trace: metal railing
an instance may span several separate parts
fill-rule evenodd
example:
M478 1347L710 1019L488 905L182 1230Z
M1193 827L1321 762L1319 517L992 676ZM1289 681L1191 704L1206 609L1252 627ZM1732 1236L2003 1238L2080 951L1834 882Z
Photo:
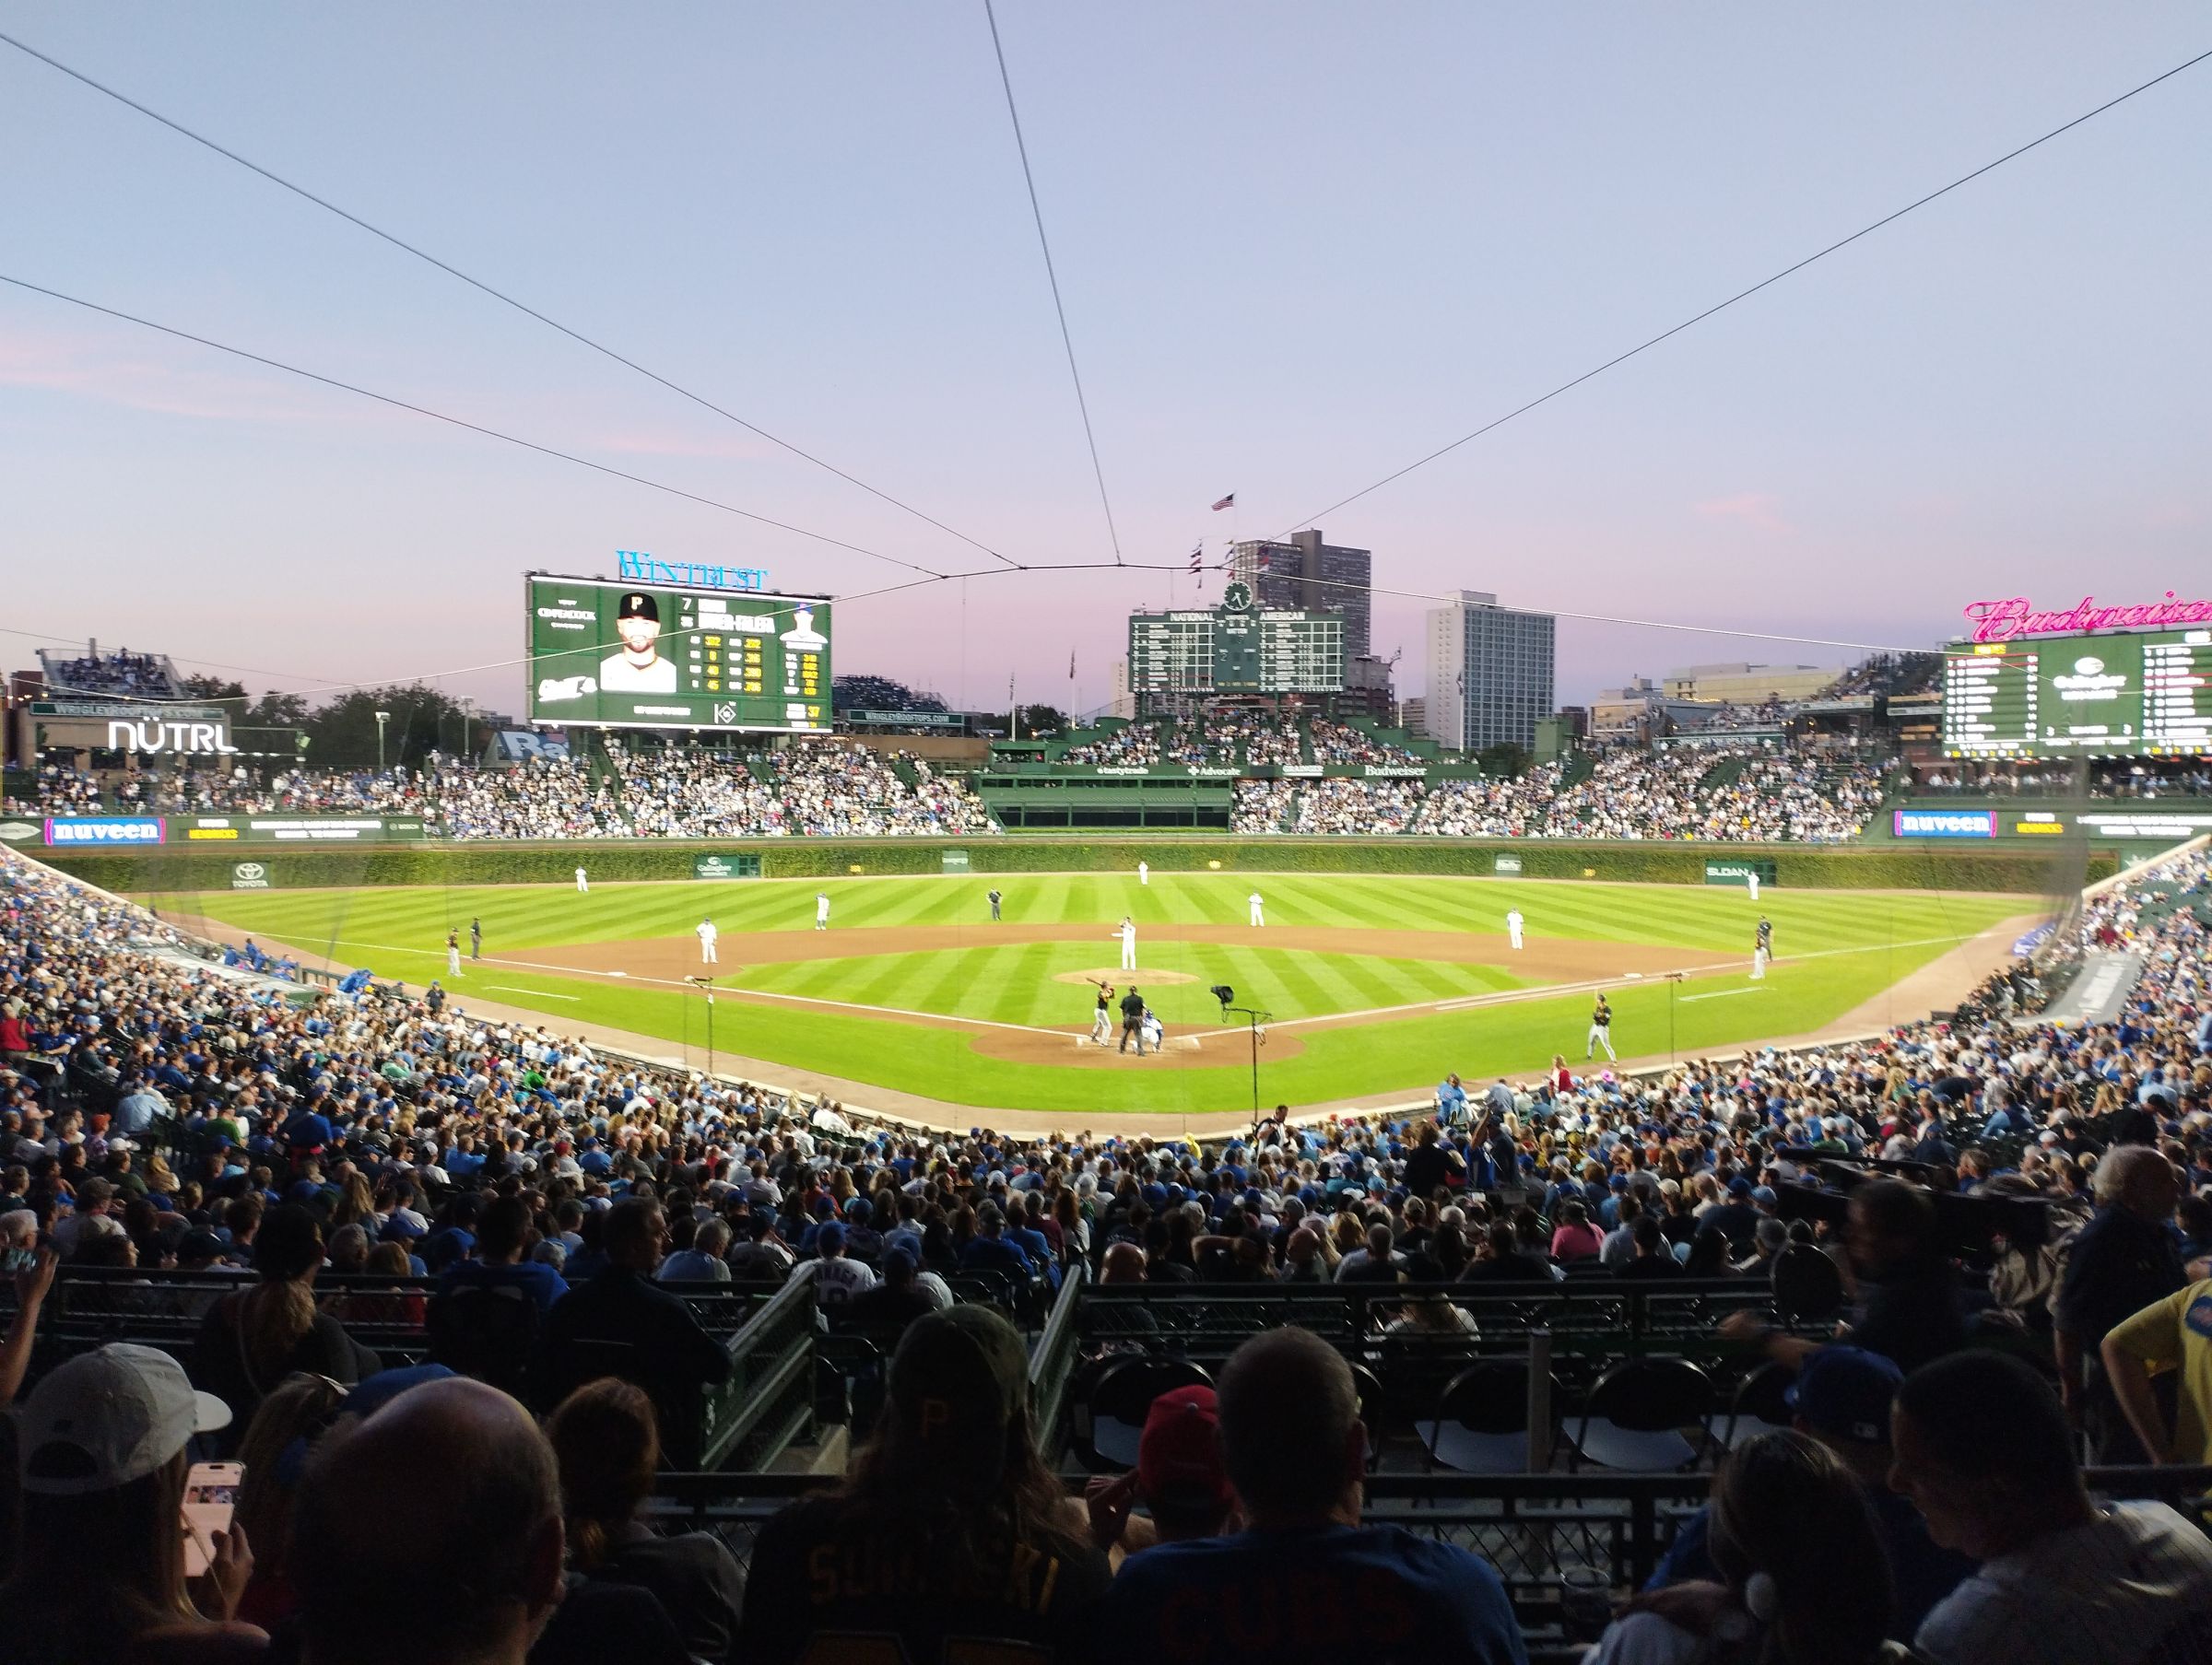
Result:
M815 1287L811 1280L794 1280L772 1295L728 1344L732 1366L727 1380L705 1397L700 1447L705 1469L765 1467L793 1445L812 1436L814 1423L814 1366L818 1328Z

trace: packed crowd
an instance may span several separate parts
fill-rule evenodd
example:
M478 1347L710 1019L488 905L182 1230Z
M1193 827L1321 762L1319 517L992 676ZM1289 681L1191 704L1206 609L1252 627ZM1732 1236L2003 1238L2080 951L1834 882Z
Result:
M1609 752L1571 785L1562 765L1542 765L1518 777L1419 781L1339 778L1312 781L1239 782L1231 827L1240 832L1415 833L1429 836L1835 842L1856 836L1882 801L1884 771L1870 764L1763 750Z
M46 1375L23 1405L18 1442L25 1523L0 1610L10 1660L268 1659L272 1629L319 1665L431 1665L604 1658L793 1661L865 1632L937 1658L949 1639L982 1635L1064 1658L1318 1661L1363 1645L1377 1657L1519 1660L1521 1633L1496 1572L1466 1552L1361 1517L1367 1446L1351 1372L1336 1350L1294 1328L1247 1343L1207 1393L1156 1406L1137 1471L1072 1503L1041 1464L1020 1337L983 1306L947 1307L948 1280L977 1272L1048 1283L1079 1260L1108 1283L1476 1284L1555 1278L1581 1260L1637 1275L1759 1276L1806 1246L1842 1265L1854 1305L1836 1343L1730 1318L1723 1335L1797 1373L1797 1426L1732 1451L1660 1572L1597 1644L1601 1662L1756 1657L1787 1665L1873 1665L1888 1637L1947 1664L2195 1661L2212 1654L2212 1542L2163 1504L2097 1505L2081 1487L2075 1424L2099 1460L2212 1459L2212 1364L2195 1315L2212 1297L2212 862L2170 859L2089 900L2054 954L2130 945L2147 967L2112 1023L2068 1027L1974 1015L1903 1025L1875 1041L1690 1062L1644 1080L1555 1065L1533 1080L1439 1084L1432 1109L1264 1123L1227 1142L928 1132L764 1092L598 1058L587 1045L374 987L303 1007L143 951L168 934L141 912L0 851L0 1245L32 1251L0 1356L0 1401L17 1396L53 1266L235 1268L237 1286L208 1300L188 1365L128 1345L99 1348ZM747 1580L711 1541L655 1537L637 1518L657 1468L680 1460L700 1392L730 1366L671 1284L806 1281L822 1307L865 1311L900 1333L877 1430L836 1489L794 1506L760 1533ZM523 1389L547 1418L438 1366L379 1374L349 1293L316 1296L326 1267L519 1293L549 1367ZM236 1529L209 1542L207 1577L187 1586L175 1524L193 1437L248 1460ZM570 1380L559 1366L585 1341L630 1346L636 1380ZM1448 1291L1400 1302L1392 1327L1465 1329ZM1839 1195L1819 1162L1878 1156L1901 1166ZM1971 1203L2041 1204L2048 1233Z
M554 839L773 836L972 835L997 829L964 781L933 772L924 760L805 742L782 752L749 757L678 748L615 753L608 771L596 776L591 764L542 755L498 768L433 755L420 769L282 770L260 780L244 768L124 775L104 796L93 777L49 764L37 776L37 799L6 806L28 814L419 814L432 831L459 839ZM912 785L898 773L901 763L913 774Z
M1922 696L1936 692L1943 673L1944 655L1936 651L1914 651L1899 653L1880 652L1847 671L1824 691L1822 697L1830 698L1869 695L1891 697Z
M182 692L167 660L163 656L117 650L65 659L41 651L41 658L49 686L60 692L115 695L167 699L178 698Z
M1313 760L1324 764L1346 764L1421 766L1426 760L1407 747L1383 741L1362 730L1318 715L1309 721Z

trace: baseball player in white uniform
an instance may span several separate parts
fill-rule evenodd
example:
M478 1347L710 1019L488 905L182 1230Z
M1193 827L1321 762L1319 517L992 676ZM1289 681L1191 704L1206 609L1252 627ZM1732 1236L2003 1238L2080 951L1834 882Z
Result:
M457 932L449 931L447 948L448 972L449 977L459 977L461 973L461 955Z
M1759 878L1756 870L1751 870L1747 873L1747 884L1749 900L1756 904L1759 897Z
M1520 909L1516 907L1508 909L1505 919L1512 950L1518 951L1524 947L1524 919Z
M574 871L575 888L578 894L589 894L589 885L586 869L580 864Z
M1264 910L1264 900L1262 895L1255 890L1248 897L1248 907L1249 923L1252 927L1260 928L1265 926Z
M718 963L717 955L718 927L710 920L703 920L695 930L700 944L702 963L712 965Z
M816 899L816 910L815 930L819 931L826 931L829 927L830 909L830 901L826 893L818 893Z
M1141 860L1136 868L1141 886L1148 886L1148 876L1149 873L1148 862Z
M1131 917L1125 916L1116 933L1121 945L1121 970L1134 970L1137 968L1136 951L1136 929Z

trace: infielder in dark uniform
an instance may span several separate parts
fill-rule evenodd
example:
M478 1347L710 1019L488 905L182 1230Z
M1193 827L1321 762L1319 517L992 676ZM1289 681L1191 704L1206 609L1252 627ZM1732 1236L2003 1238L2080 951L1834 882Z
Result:
M997 889L993 887L987 894L991 919L994 923L1001 920L1002 893Z
M1135 985L1121 1001L1122 1032L1118 1051L1126 1052L1134 1038L1139 1057L1144 1056L1143 1027L1145 1003Z
M1596 1048L1603 1047L1610 1061L1618 1058L1608 1036L1613 1013L1606 997L1601 991L1596 998L1586 1039L1585 1059L1592 1057Z
M1771 921L1762 915L1756 927L1753 968L1750 975L1755 979L1763 979L1771 956Z

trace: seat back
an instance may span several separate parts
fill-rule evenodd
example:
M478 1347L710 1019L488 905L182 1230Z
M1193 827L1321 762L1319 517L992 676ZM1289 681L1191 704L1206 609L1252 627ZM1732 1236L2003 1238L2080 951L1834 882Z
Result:
M1629 1430L1640 1432L1674 1431L1699 1425L1710 1410L1713 1386L1705 1372L1685 1359L1653 1357L1630 1360L1610 1369L1592 1386L1583 1414L1585 1420L1602 1420Z
M540 1324L539 1309L527 1292L517 1286L468 1286L437 1294L429 1303L425 1319L430 1361L522 1397L528 1370L536 1351Z
M1211 1378L1204 1368L1189 1361L1147 1354L1129 1357L1105 1373L1092 1390L1088 1401L1091 1416L1140 1425L1145 1421L1154 1399L1185 1386L1210 1384Z
M1524 1359L1502 1358L1480 1362L1461 1372L1447 1385L1439 1400L1436 1415L1438 1422L1454 1423L1477 1432L1488 1434L1521 1433L1528 1428L1529 1368Z
M1771 1270L1771 1290L1776 1309L1785 1322L1818 1322L1840 1313L1845 1301L1841 1273L1831 1257L1810 1244L1791 1244L1776 1256Z

